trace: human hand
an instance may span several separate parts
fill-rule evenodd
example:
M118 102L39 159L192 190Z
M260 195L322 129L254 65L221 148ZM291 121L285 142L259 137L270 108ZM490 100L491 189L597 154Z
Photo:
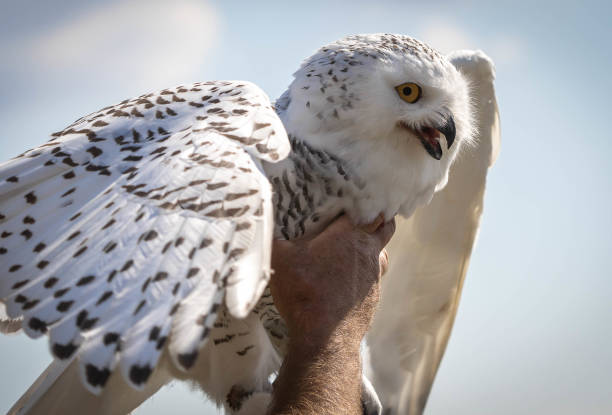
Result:
M316 345L327 344L333 338L357 347L368 329L379 300L380 277L386 270L388 259L384 246L388 243L395 229L394 219L384 224L381 216L373 224L355 227L347 216L341 216L314 238L309 240L276 241L273 247L272 266L274 273L270 282L270 287L275 304L288 327L291 343Z
M274 273L269 284L275 304L288 327L290 340L287 354L274 385L273 399L267 413L276 415L355 414L362 412L362 392L360 354L360 343L369 326L379 300L380 277L386 270L388 258L383 248L390 239L395 229L394 221L383 224L382 217L367 226L355 227L346 216L342 216L326 228L321 234L310 240L275 241L273 248L272 265Z

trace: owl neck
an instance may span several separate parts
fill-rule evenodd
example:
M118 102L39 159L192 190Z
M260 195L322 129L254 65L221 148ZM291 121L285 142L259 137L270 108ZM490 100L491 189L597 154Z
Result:
M275 238L293 239L318 233L339 214L345 212L353 217L355 195L360 191L359 180L349 170L343 160L328 152L316 149L294 136L290 136L292 151L286 159L278 163L264 163L263 167L272 185L274 194L273 199L275 214Z

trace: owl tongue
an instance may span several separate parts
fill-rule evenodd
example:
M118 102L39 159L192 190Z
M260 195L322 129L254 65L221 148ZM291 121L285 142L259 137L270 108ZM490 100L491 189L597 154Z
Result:
M437 160L440 160L442 156L442 151L441 146L439 140L440 136L440 132L436 129L426 126L417 131L417 135L425 148L430 155Z

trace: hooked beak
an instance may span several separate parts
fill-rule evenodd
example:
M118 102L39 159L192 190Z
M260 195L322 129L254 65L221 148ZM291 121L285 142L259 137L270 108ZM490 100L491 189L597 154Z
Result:
M446 120L446 123L438 128L438 131L444 135L447 143L447 149L450 149L455 139L456 133L456 129L454 119L451 114Z
M414 129L400 122L401 126L408 129L418 137L425 149L435 160L440 160L443 154L439 139L440 139L440 133L444 135L447 145L447 149L450 149L455 140L456 132L455 124L452 115L448 116L443 125L432 127L426 126L419 129Z

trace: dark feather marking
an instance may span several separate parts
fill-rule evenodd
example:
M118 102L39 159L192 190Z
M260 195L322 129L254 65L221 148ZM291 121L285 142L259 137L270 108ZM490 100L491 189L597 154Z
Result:
M235 352L240 356L245 356L248 351L249 350L255 347L254 345L250 345L248 346L247 346L243 349Z
M151 375L152 371L151 367L147 365L142 366L134 365L130 369L129 376L130 380L136 385L140 385L145 383Z
M111 373L108 368L104 368L100 369L92 364L87 364L85 370L86 368L86 378L88 383L92 386L101 388L104 387L109 378Z
M25 199L28 204L35 204L37 200L37 198L33 191L30 192L24 196Z
M77 257L87 250L87 247L85 246L81 247L78 251L76 251L72 257L75 258Z
M53 343L52 349L53 355L62 360L69 359L67 358L71 357L78 348L78 346L72 343L65 344Z
M27 279L15 283L11 288L14 290L18 289L22 287L28 283L29 281L29 279Z
M167 278L168 277L168 273L167 272L159 271L155 276L153 280L153 282L156 282L161 281Z
M151 279L150 277L146 279L145 284L144 282L141 288L141 291L144 293L146 290L151 281Z
M73 299L68 301L63 301L58 304L56 308L58 312L65 312L69 310L74 303Z
M196 360L198 356L198 351L194 351L190 353L179 354L177 358L179 363L183 366L184 369L189 369L192 367Z
M113 294L113 292L111 291L105 291L107 292L103 293L96 303L96 305L100 305L101 304L111 297Z
M27 310L32 308L36 306L40 301L39 299L36 299L32 300L23 304L22 308L23 310Z
M34 252L39 252L46 248L48 246L41 242L39 244L34 247Z
M105 246L103 249L104 254L105 253L108 253L112 251L117 245L118 244L113 241L109 241Z
M95 276L91 275L83 277L77 282L76 286L82 286L87 285L94 281L95 280Z
M154 326L151 330L149 334L149 341L157 341L158 338L160 333L160 327L158 326Z
M151 230L144 234L143 235L143 239L146 241L150 241L154 239L158 236L158 234L155 230Z
M91 329L96 323L99 320L96 318L88 319L88 312L85 310L81 310L77 316L76 323L77 327L78 327L83 331Z
M106 346L115 343L119 340L119 334L114 332L110 332L106 334L105 334L103 338L103 341Z
M111 226L115 223L115 219L112 219L106 223L102 228L102 230L106 229Z
M95 158L102 154L103 152L101 149L95 146L93 146L85 150L91 154L92 154L93 158Z
M237 248L231 250L227 257L228 262L229 261L235 258L240 256L244 253L245 249Z
M229 334L221 338L213 339L214 344L216 345L224 343L228 343L232 341L232 339L236 336L233 334Z
M196 275L199 271L200 269L196 267L189 269L186 276L187 279L191 278Z
M138 314L138 313L146 304L146 300L142 300L135 309L133 313L134 315Z
M126 261L120 271L123 272L129 269L133 264L133 260L129 259L131 260Z
M157 342L156 347L157 350L161 350L165 343L167 339L167 336L161 336Z
M62 159L62 161L63 163L69 166L74 167L78 166L79 164L74 162L70 157L66 157Z
M54 293L54 297L56 298L60 298L67 293L70 289L70 287L68 287L58 290Z

